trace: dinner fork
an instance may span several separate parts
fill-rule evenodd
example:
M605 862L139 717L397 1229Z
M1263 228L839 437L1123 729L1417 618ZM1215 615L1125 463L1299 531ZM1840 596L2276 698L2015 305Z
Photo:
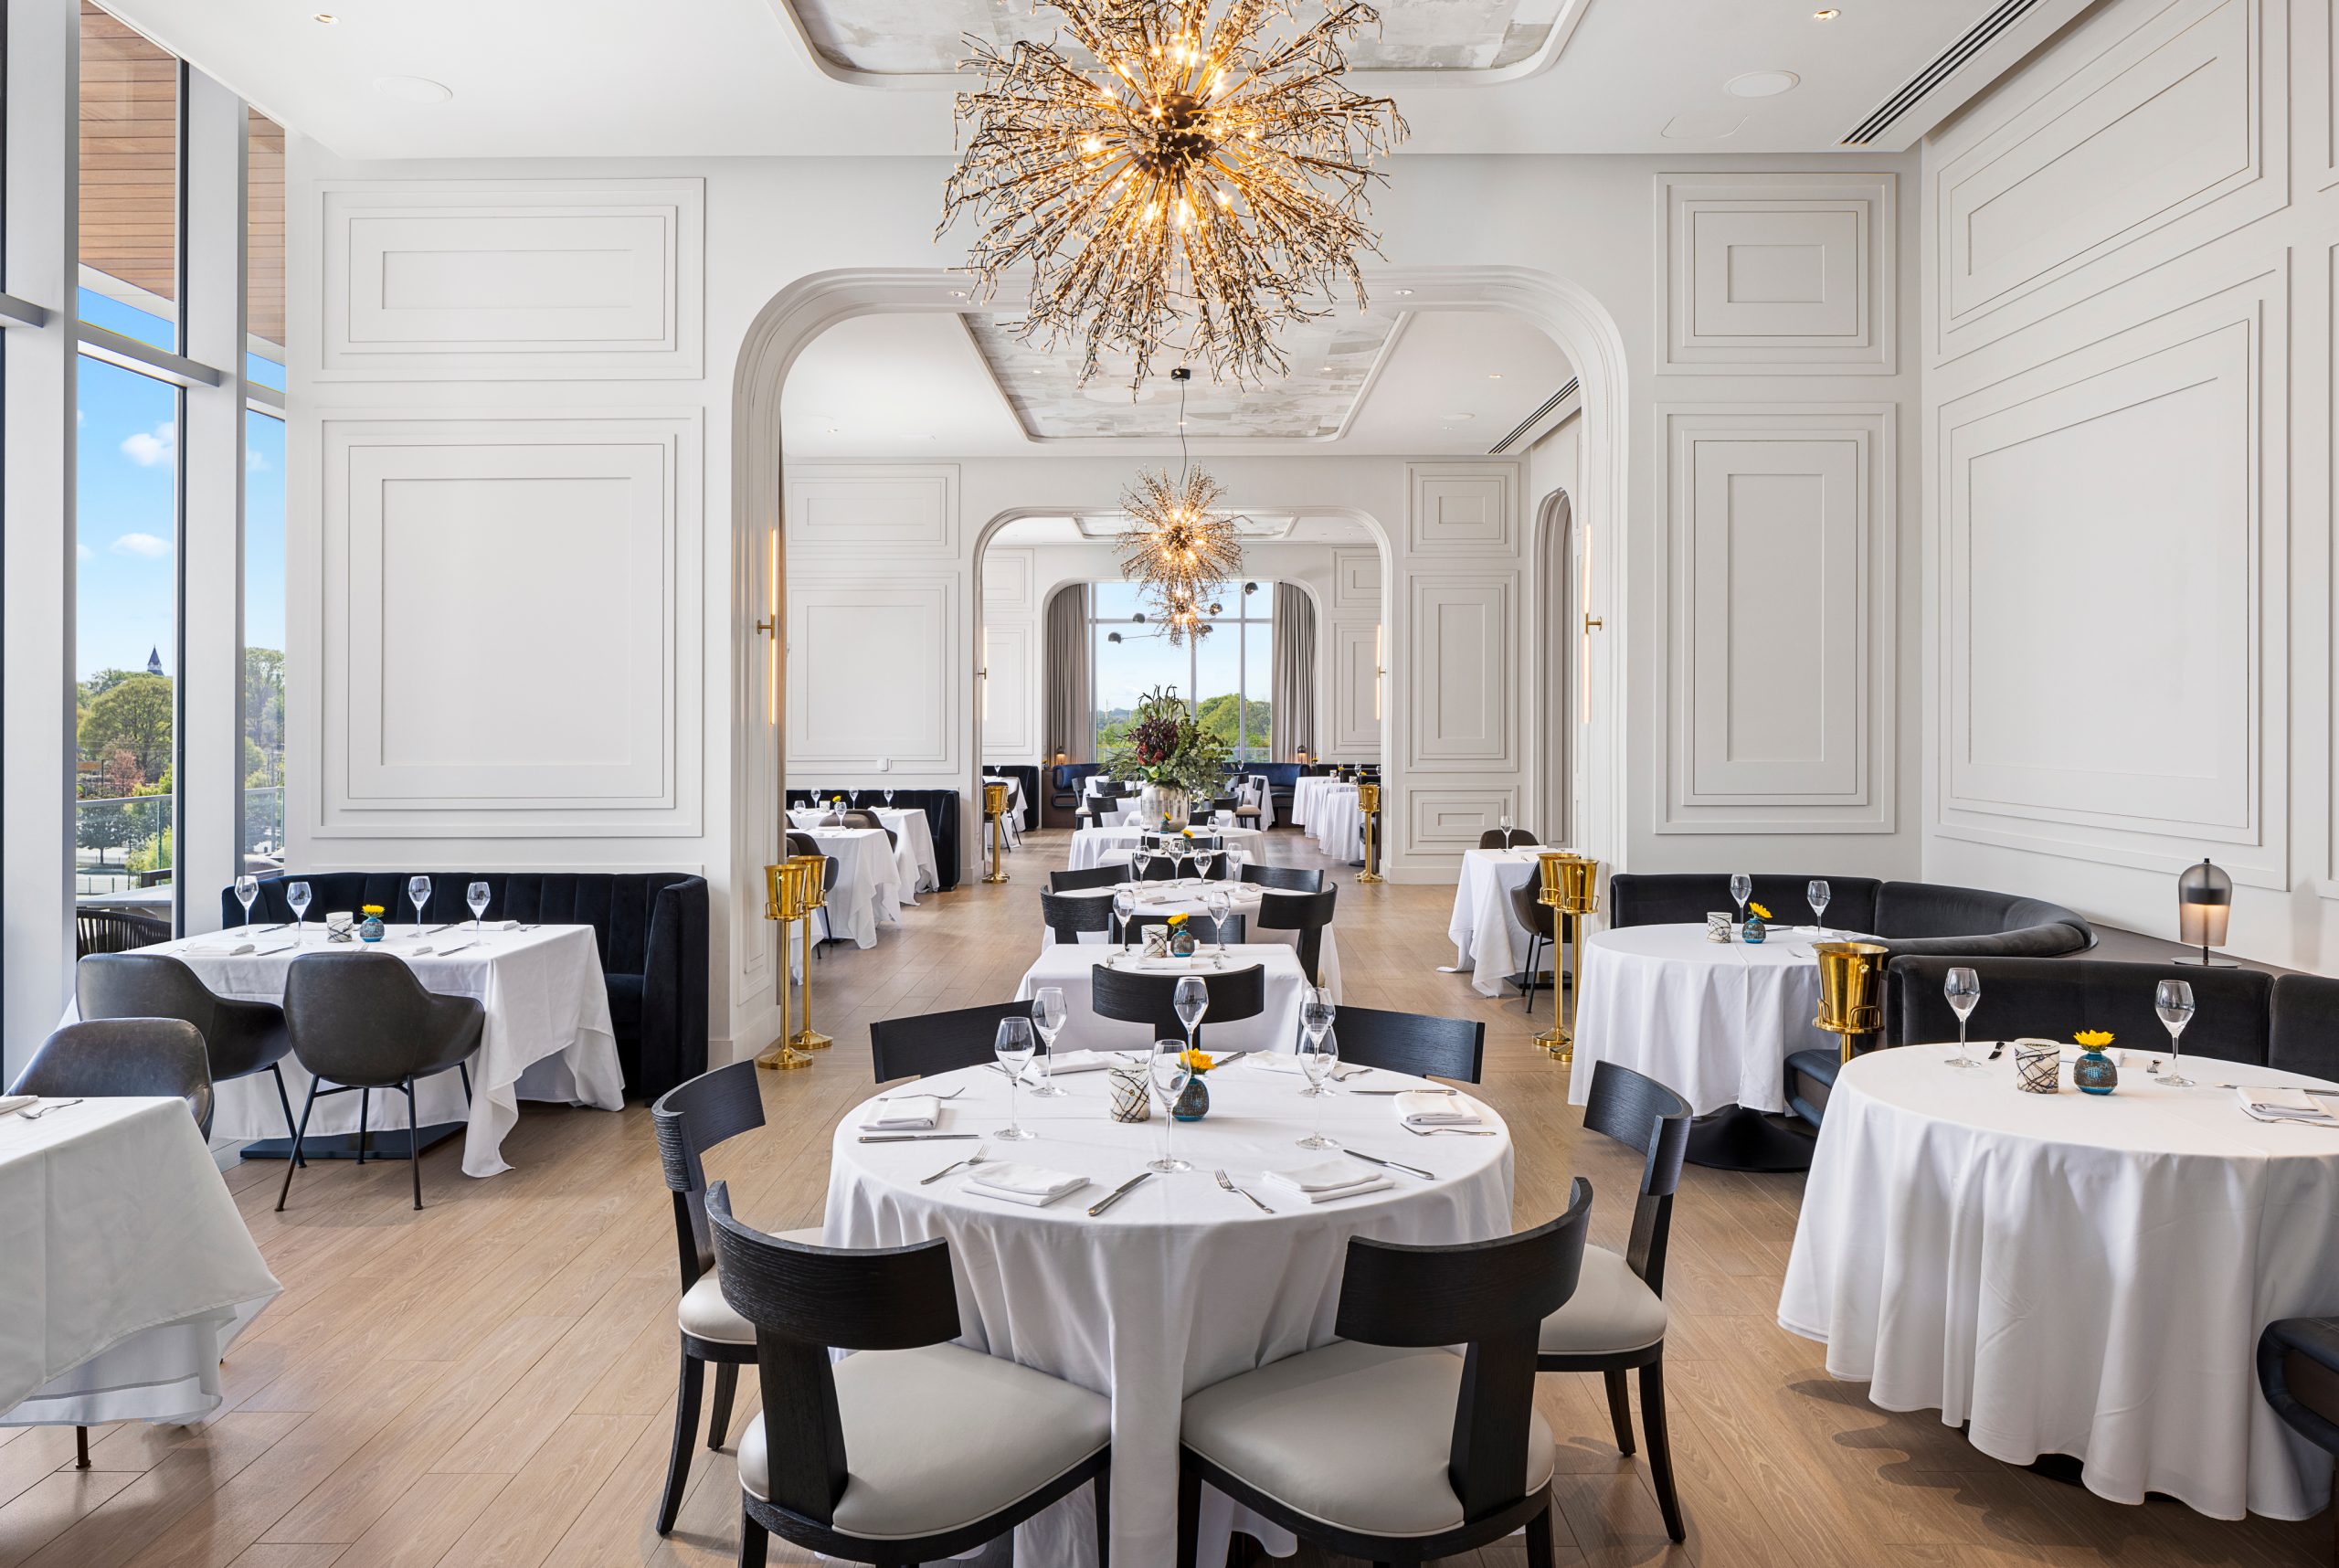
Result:
M1443 1126L1424 1128L1405 1122L1399 1123L1406 1131L1414 1135L1426 1137L1443 1135L1478 1136L1497 1136L1493 1129Z
M921 1185L930 1184L961 1169L971 1169L984 1162L986 1158L986 1145L979 1144L976 1151L970 1156L948 1166L920 1181Z
M1217 1169L1214 1173L1217 1182L1224 1190L1245 1198L1262 1212L1272 1214L1275 1212L1252 1193L1233 1182L1225 1169Z
M876 1097L881 1101L915 1097L925 1097L927 1094L940 1101L953 1098L964 1092L965 1086L960 1086L945 1092L926 1091L922 1093L915 1091L893 1095L882 1095Z
M82 1099L75 1098L48 1102L22 1108L17 1114L24 1119L37 1119L48 1114L84 1103Z

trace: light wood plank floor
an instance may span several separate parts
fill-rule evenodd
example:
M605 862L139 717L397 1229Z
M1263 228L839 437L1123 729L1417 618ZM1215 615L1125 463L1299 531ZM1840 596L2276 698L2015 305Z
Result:
M248 1222L286 1290L226 1365L227 1407L196 1428L100 1428L90 1472L73 1471L69 1428L0 1429L0 1568L703 1568L734 1560L737 1496L731 1457L701 1451L677 1533L662 1542L650 1531L672 1414L675 1278L670 1214L645 1109L613 1114L530 1107L504 1147L516 1171L483 1182L462 1178L451 1140L425 1157L426 1212L410 1212L405 1166L316 1163L299 1177L288 1213L271 1212L281 1164L253 1161L228 1173ZM1802 1180L1688 1171L1676 1212L1667 1380L1688 1543L1667 1543L1643 1466L1614 1449L1597 1379L1544 1378L1538 1396L1561 1439L1560 1561L1762 1568L1768 1565L2307 1564L2328 1558L2328 1524L2209 1521L2169 1501L2125 1508L1981 1457L1932 1415L1881 1413L1825 1372L1820 1348L1779 1330L1773 1317ZM1064 858L1064 834L1030 835L1007 885L928 897L867 952L833 948L814 979L819 1022L840 1042L809 1072L764 1075L770 1127L719 1151L743 1216L775 1228L818 1222L831 1128L869 1090L868 1020L1008 998L1038 942L1037 890ZM1480 999L1444 964L1451 889L1343 884L1338 924L1349 1001L1485 1018L1489 1025L1486 1090L1519 1135L1517 1219L1548 1219L1579 1171L1595 1183L1594 1239L1621 1246L1638 1170L1630 1155L1582 1130L1564 1098L1564 1071L1534 1050L1519 1005ZM1273 859L1318 864L1312 844L1286 831L1273 835ZM1511 1568L1524 1557L1515 1542L1462 1561ZM746 1383L733 1434L755 1408Z

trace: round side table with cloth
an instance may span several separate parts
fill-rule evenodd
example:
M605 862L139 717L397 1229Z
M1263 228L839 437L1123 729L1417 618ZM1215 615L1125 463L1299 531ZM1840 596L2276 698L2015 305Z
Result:
M1342 785L1324 793L1315 804L1309 832L1325 853L1336 860L1360 863L1363 858L1363 819L1360 792L1355 785Z
M1507 978L1524 969L1531 933L1519 925L1510 905L1509 889L1539 878L1539 855L1551 851L1540 845L1506 850L1474 850L1466 851L1447 935L1456 948L1455 969L1470 974L1473 988L1487 996L1500 997ZM1559 955L1550 955L1555 972L1559 966Z
M2069 1049L2059 1095L2018 1091L2012 1053L1975 1072L1947 1065L1955 1046L1917 1045L1872 1052L1847 1064L1832 1091L1809 1174L1777 1317L1783 1328L1826 1343L1832 1375L1868 1383L1870 1402L1890 1411L1937 1409L1983 1453L2018 1466L2052 1452L2080 1458L2088 1489L2122 1503L2161 1491L2213 1518L2309 1518L2326 1504L2331 1457L2290 1430L2261 1398L2253 1363L2260 1331L2273 1319L2339 1313L2339 1128L2260 1122L2227 1084L2307 1086L2299 1075L2209 1058L2185 1058L2194 1088L2167 1088L2145 1069L2165 1043L2142 1041L2110 1096L2083 1096L2069 1086Z
M961 1174L919 1182L975 1149L973 1142L858 1143L861 1111L848 1112L835 1135L824 1232L829 1245L890 1248L943 1236L951 1243L963 1343L1106 1394L1113 1400L1112 1568L1159 1568L1174 1561L1179 1424L1182 1397L1224 1379L1330 1341L1349 1237L1451 1245L1511 1231L1512 1140L1492 1108L1472 1102L1498 1137L1413 1138L1400 1129L1393 1097L1339 1094L1319 1102L1299 1097L1304 1079L1244 1062L1211 1075L1212 1113L1176 1128L1176 1150L1194 1170L1148 1178L1100 1217L1085 1212L1160 1151L1163 1116L1131 1126L1109 1119L1104 1073L1066 1075L1063 1099L1020 1098L1018 1119L1039 1136L1020 1145L990 1140L990 1156L1089 1177L1089 1185L1036 1209L980 1195ZM1328 1136L1434 1173L1428 1180L1392 1171L1389 1187L1314 1205L1261 1178L1267 1170L1297 1170L1341 1156L1297 1148L1320 1102ZM1017 1561L1089 1568L1095 1552L1092 1506L1085 1488L1018 1530ZM1007 1085L999 1073L979 1066L924 1081L946 1100L940 1130L989 1132L1006 1123ZM1208 1493L1200 1562L1223 1562L1229 1529L1238 1526L1286 1556L1297 1549L1289 1536ZM1218 1168L1275 1211L1267 1213L1214 1181ZM1376 1072L1375 1086L1418 1081Z

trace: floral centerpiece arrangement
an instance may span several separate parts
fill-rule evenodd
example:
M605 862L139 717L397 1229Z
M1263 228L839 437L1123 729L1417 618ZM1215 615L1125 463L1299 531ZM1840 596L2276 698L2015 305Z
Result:
M358 927L358 937L365 942L378 942L384 938L386 932L383 917L386 911L383 906L367 904L361 906L362 919Z
M1201 1119L1210 1110L1211 1099L1204 1077L1217 1064L1216 1059L1201 1050L1190 1048L1181 1054L1181 1061L1190 1073L1188 1085L1170 1112L1177 1120L1189 1121Z
M2118 1084L2118 1066L2104 1051L2116 1038L2111 1031L2084 1030L2075 1033L2073 1039L2081 1048L2081 1054L2072 1065L2072 1082L2081 1092L2099 1096L2111 1093Z
M1137 807L1143 821L1168 828L1181 828L1190 819L1194 799L1212 800L1223 777L1229 755L1225 741L1203 730L1174 687L1160 687L1140 698L1120 742L1108 747L1102 769L1105 778L1144 784Z
M1759 902L1750 902L1747 906L1749 916L1744 922L1741 930L1742 940L1751 944L1761 944L1767 938L1767 925L1773 916L1771 911Z

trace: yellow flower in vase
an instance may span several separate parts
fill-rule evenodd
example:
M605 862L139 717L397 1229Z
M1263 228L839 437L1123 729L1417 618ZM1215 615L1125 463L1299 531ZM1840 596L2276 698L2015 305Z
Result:
M2112 1032L2095 1030L2076 1032L2074 1041L2084 1048L2090 1050L2100 1050L2111 1044L2116 1039Z
M1208 1054L1196 1049L1189 1049L1181 1054L1180 1060L1192 1075L1199 1076L1212 1070L1216 1065L1214 1058Z
M1773 918L1772 912L1759 902L1750 902L1747 907L1753 916L1766 922Z
M360 906L362 914L369 916L382 916L386 911L385 906L368 904Z

